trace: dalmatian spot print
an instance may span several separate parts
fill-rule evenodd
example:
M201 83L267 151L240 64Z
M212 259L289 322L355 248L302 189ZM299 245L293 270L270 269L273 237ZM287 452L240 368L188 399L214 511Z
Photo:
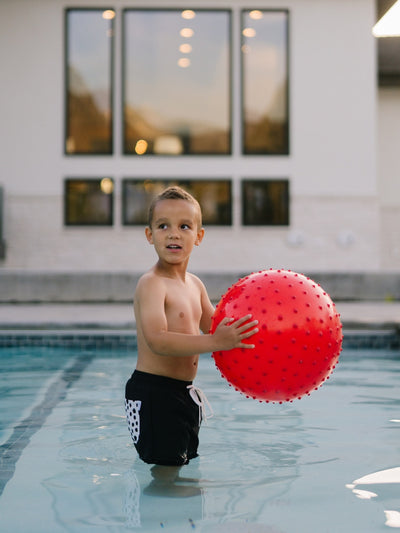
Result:
M141 401L136 399L136 401L125 399L125 407L126 415L128 426L132 439L135 444L138 442L140 431L140 422L139 413L141 406Z

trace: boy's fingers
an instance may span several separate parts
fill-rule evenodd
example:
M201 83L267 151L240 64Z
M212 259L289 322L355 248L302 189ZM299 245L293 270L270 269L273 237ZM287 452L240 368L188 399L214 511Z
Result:
M252 317L251 313L240 318L235 321L235 325L236 327L241 325L246 322L252 318Z
M247 331L241 334L242 339L243 338L247 338L253 335L259 331L259 329L257 328L255 328L250 331Z
M254 349L255 347L255 345L253 344L241 343L241 348L250 349Z
M254 320L254 321L245 324L238 328L238 330L239 332L243 332L249 330L253 328L258 324L258 320ZM257 331L259 330L256 327Z

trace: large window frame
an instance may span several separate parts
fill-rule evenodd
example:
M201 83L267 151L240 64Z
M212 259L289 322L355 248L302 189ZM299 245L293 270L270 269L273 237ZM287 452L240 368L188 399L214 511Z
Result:
M290 151L289 133L290 129L289 102L290 69L289 44L290 18L288 9L251 9L247 8L241 10L241 59L240 63L241 85L241 151L242 155L251 155L274 156L289 155ZM260 90L262 78L257 81L253 80L253 87L250 88L251 82L249 78L251 69L254 75L275 78L276 84L279 76L283 76L283 87L275 89L275 94L270 96L270 100L275 99L275 110L271 103L270 115L265 114L256 121L249 119L255 113L247 109L247 92L256 91L253 95ZM253 54L252 40L259 40L259 30L257 25L264 15L271 18L272 23L274 18L281 17L283 21L281 30L285 35L276 36L271 28L271 37L265 34L265 40L262 44L264 48L262 54L258 53L258 58L252 61L257 64L257 68L247 67ZM258 14L251 23L255 28L246 25L246 14L250 17L253 13ZM276 44L282 40L282 51ZM259 64L260 57L264 58L263 63ZM279 119L279 114L284 114L283 118ZM268 90L266 85L264 93Z
M191 10L179 8L123 8L122 57L122 113L123 117L122 132L122 153L126 156L143 156L147 157L170 156L180 157L187 156L191 157L204 156L227 156L232 155L233 121L232 94L232 10L219 8L212 9L208 8L195 9L196 16L211 12L215 14L226 14L227 20L223 21L226 25L227 36L225 65L226 86L227 94L221 101L226 103L226 132L221 131L218 139L218 132L211 143L213 148L201 148L202 143L210 146L210 141L204 141L205 137L198 133L194 135L191 129L196 122L189 122L190 126L180 125L184 128L189 127L188 134L172 131L159 136L158 148L156 148L156 140L147 140L139 134L131 140L128 136L128 125L127 121L128 111L128 104L127 87L129 83L127 69L129 60L127 50L129 37L127 29L129 14L146 13L150 15L154 13L171 14L175 11L178 15ZM147 130L157 129L149 123L146 126ZM195 149L190 145L195 145L199 146ZM185 25L191 25L189 20ZM226 149L222 148L226 142ZM214 61L214 56L209 62ZM189 73L189 68L184 72ZM222 140L226 135L226 141ZM183 59L187 59L187 55Z
M64 154L69 156L90 155L97 156L114 154L113 126L114 118L114 53L115 9L110 7L90 8L73 7L65 9L64 24L64 74L65 78L64 91ZM72 24L71 16L80 14L85 15L96 14L101 15L103 24L106 29L105 40L106 56L102 62L96 54L95 62L100 65L88 64L87 55L83 61L95 77L101 77L99 70L106 70L104 75L109 81L101 80L106 84L102 88L98 86L97 94L91 93L82 73L77 71L72 72L70 59L73 54L72 50L76 44L71 40ZM80 136L79 143L75 139L73 133ZM75 85L76 93L72 94L71 88ZM84 131L85 126L91 135ZM84 108L86 116L81 112ZM81 90L81 95L75 94ZM108 92L108 97L103 96Z

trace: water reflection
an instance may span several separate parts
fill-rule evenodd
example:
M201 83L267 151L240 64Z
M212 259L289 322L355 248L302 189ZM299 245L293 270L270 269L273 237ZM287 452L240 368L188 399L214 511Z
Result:
M141 529L145 531L153 531L160 527L166 530L175 531L185 525L191 528L206 532L255 533L285 533L274 525L263 524L261 514L262 508L270 497L276 497L280 490L280 482L287 481L281 478L253 481L205 479L200 465L196 460L194 465L172 470L166 475L155 467L151 468L138 464L126 473L126 496L124 510L126 517L126 527L133 529ZM252 501L257 502L258 506L252 506Z
M205 532L284 533L269 517L270 506L284 502L292 484L300 475L299 456L304 444L301 415L294 409L288 409L273 418L272 425L280 430L275 433L267 432L268 421L253 412L255 404L241 404L240 410L230 404L230 410L224 412L227 406L226 398L221 399L221 405L214 397L213 406L219 413L218 424L210 423L202 428L202 449L200 457L179 470L164 471L149 466L137 460L126 476L127 481L125 508L127 526L134 528L141 528L145 531L152 531L159 527L173 531L179 525L192 523L196 529ZM293 433L298 435L295 443Z
M184 522L193 524L203 518L203 490L200 484L200 472L191 469L191 474L195 477L183 477L181 468L169 467L156 467L151 468L140 465L126 473L127 490L124 509L126 517L126 526L130 528L141 528L148 532L157 526L163 528L176 527ZM176 502L178 498L186 499L183 506Z
M367 475L355 480L350 484L346 485L359 499L371 499L379 497L379 501L383 502L384 507L395 507L399 508L400 467L396 467L375 472ZM383 511L386 519L385 524L387 527L400 528L400 512L395 509L386 509ZM368 490L357 488L367 486ZM390 485L389 490L387 485Z

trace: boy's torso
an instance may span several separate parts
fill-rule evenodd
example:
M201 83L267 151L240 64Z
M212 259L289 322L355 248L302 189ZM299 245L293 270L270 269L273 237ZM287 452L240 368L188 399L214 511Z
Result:
M199 334L199 326L202 312L200 287L193 275L187 273L185 281L164 277L163 281L165 288L165 294L164 307L168 330L179 333L197 335ZM192 381L196 375L199 355L187 356L166 356L153 353L145 341L140 321L140 312L136 318L138 345L138 360L136 368L141 371L183 380Z

